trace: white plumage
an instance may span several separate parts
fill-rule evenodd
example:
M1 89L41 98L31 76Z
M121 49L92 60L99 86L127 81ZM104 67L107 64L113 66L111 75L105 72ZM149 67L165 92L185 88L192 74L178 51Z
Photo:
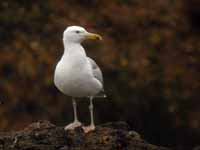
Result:
M73 101L74 115L74 122L65 127L66 130L75 128L82 125L78 120L75 97L90 97L90 107L91 121L91 125L87 127L83 127L86 133L95 129L93 117L93 106L92 99L99 93L103 91L103 80L102 73L100 69L93 59L87 57L86 53L84 49L81 44L82 41L86 39L101 39L100 35L87 32L84 28L77 26L69 26L64 32L63 37L64 49L64 53L62 57L58 63L55 70L54 81L55 85L61 92L67 95L72 97Z

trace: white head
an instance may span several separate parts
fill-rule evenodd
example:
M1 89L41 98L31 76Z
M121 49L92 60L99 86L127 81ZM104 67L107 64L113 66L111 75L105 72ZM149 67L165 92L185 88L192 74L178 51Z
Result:
M63 34L63 40L64 44L67 43L80 43L86 39L95 39L102 40L102 37L100 35L92 33L87 32L83 27L77 26L71 26L67 27Z

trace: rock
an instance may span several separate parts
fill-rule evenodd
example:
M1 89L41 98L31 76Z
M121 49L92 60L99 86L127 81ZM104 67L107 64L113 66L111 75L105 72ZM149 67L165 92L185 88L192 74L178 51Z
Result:
M133 131L129 131L129 127L125 122L121 122L109 123L103 125L97 126L96 130L92 132L85 134L81 128L77 128L73 131L65 131L63 127L58 127L52 124L48 121L39 121L31 124L23 130L14 132L0 132L0 150L136 150L134 149L141 150L168 150L168 148L161 147L150 144L141 138L137 132Z
M200 150L200 146L198 146L193 149L194 150Z

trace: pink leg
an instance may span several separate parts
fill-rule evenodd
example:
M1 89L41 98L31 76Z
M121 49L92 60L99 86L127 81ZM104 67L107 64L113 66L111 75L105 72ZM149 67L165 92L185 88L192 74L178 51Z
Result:
M90 97L90 102L89 111L90 109L91 122L89 126L83 127L84 132L87 133L91 131L95 130L94 118L93 111L93 97Z
M74 115L74 122L69 124L70 125L65 126L65 130L74 130L76 128L81 126L82 125L81 122L78 121L77 110L76 102L74 98L72 98L73 105Z

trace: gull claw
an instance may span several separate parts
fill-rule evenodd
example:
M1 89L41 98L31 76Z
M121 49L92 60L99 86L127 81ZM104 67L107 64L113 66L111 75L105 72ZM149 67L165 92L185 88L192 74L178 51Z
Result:
M84 131L84 133L88 133L95 130L95 126L93 125L89 125L91 126L84 126L82 127Z
M69 124L70 125L65 126L65 128L63 129L68 130L74 130L76 128L81 126L82 125L81 122L77 121L74 122Z

